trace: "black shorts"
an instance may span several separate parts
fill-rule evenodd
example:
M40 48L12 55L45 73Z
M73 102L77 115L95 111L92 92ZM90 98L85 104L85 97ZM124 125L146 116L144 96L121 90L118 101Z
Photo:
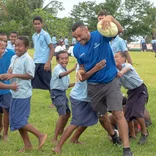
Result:
M38 89L50 90L50 86L51 74L51 70L49 71L44 70L44 65L46 64L42 64L38 63L40 64L35 64L36 68L35 66L35 75L33 79L32 80L32 87Z

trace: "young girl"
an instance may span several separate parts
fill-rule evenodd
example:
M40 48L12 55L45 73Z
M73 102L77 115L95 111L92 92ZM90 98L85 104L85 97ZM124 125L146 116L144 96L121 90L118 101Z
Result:
M25 152L23 151L28 150L32 149L32 145L29 139L28 132L29 132L35 135L38 139L39 144L38 145L38 149L40 149L43 145L48 135L40 132L30 124L28 122L28 118L30 114L30 102L32 94L31 80L34 76L35 66L32 59L28 54L27 52L29 45L29 41L27 37L23 36L20 37L19 36L15 42L15 49L16 53L17 54L12 57L10 66L8 72L8 74L5 74L5 79L9 79L13 82L17 82L18 84L18 90L16 91L11 91L12 95L12 102L10 108L10 127L11 131L18 130L23 140L24 144L24 147L18 152Z

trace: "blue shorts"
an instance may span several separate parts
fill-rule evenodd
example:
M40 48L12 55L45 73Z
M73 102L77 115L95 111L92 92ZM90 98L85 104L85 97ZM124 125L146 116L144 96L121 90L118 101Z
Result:
M12 97L11 93L7 93L9 94L0 95L0 107L4 108L8 111L9 110L11 101L12 101Z
M14 98L13 97L12 102L10 106L10 110L9 114L10 120L10 127L11 131L17 130L23 127L28 124L28 120L30 113L30 101L31 97L24 99L20 99Z
M72 108L72 119L70 124L78 126L91 126L97 123L98 122L98 118L95 111L93 110L90 102L83 101L77 100L71 97L70 96L70 100Z
M69 113L70 113L70 111L68 103L68 99L66 95L66 91L56 90L58 89L52 89L51 92L51 96L53 103L57 109L57 111L60 117L61 116L65 115Z

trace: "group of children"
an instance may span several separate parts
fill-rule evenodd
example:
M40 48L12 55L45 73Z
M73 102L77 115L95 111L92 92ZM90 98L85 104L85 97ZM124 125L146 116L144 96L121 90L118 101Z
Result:
M95 125L98 121L98 117L94 110L92 106L91 101L87 93L87 79L97 72L104 68L105 68L107 62L103 60L96 64L93 68L86 72L82 74L79 69L79 65L77 63L72 69L68 70L66 69L69 59L68 53L64 50L57 53L56 56L57 65L54 67L50 84L51 93L51 97L56 108L59 116L56 125L52 142L56 146L51 150L56 153L60 153L63 145L65 141L69 138L72 133L76 130L74 134L71 139L71 142L76 143L81 143L79 140L80 135L85 131L88 126ZM48 135L39 131L34 127L28 123L28 118L30 114L30 103L32 94L32 90L31 81L33 79L35 71L35 65L33 60L28 54L29 42L28 38L24 36L21 36L16 39L15 44L15 48L16 54L11 57L9 63L8 70L2 74L1 72L0 79L3 81L11 80L11 84L0 83L0 89L11 89L11 95L12 97L10 101L9 111L10 119L10 127L11 131L18 130L22 138L24 143L24 147L19 151L21 152L32 149L32 145L28 133L29 132L33 134L37 137L39 143L38 145L38 149L41 149ZM136 136L133 119L136 119L139 124L141 128L141 136L138 142L140 144L145 144L147 140L148 136L148 132L145 125L144 116L145 105L148 100L148 92L146 87L142 79L141 79L132 65L126 62L126 57L124 53L120 51L117 51L114 56L118 72L117 76L120 80L122 86L128 90L128 97L125 112L125 117L128 122L129 128L129 132L131 137L135 138ZM73 87L70 93L70 98L72 113L72 117L70 125L64 130L71 113L70 108L68 104L68 99L66 95L66 91L69 87ZM75 84L70 84L69 75L72 72L77 69L77 76L79 80L76 81ZM4 41L0 41L0 56L4 55L4 52L6 48L6 45ZM111 136L114 144L121 144L120 140L117 138L116 133ZM59 141L58 139L58 135L62 135ZM6 103L6 101L0 101L0 103ZM120 128L119 131L120 134Z

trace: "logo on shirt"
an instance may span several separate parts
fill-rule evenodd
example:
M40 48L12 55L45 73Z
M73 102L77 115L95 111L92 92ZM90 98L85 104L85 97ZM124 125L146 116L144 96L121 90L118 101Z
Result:
M100 46L100 43L94 43L94 49Z
M84 53L83 52L80 56L80 58L84 55L86 54Z

